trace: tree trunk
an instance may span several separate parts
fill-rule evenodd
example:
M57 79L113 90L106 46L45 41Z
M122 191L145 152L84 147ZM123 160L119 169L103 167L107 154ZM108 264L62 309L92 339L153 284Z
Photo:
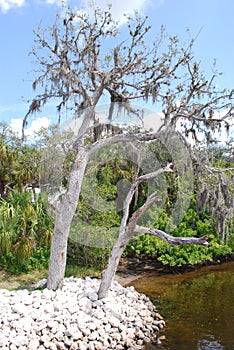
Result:
M66 264L67 246L67 242L69 234L70 226L63 220L63 216L60 212L56 217L56 220L52 240L50 258L50 262L47 283L47 288L55 290L61 287L65 273Z
M85 169L87 164L88 156L87 150L83 147L79 149L77 157L70 175L68 181L68 187L66 192L61 200L56 207L55 211L56 213L55 223L51 246L50 261L47 283L47 288L55 290L61 286L64 278L65 270L66 266L67 250L67 243L70 231L70 226L76 210L83 179Z
M107 295L109 289L116 273L119 263L121 257L126 245L129 241L130 240L123 240L123 237L119 237L117 241L113 247L111 254L108 260L108 265L105 271L104 272L102 280L98 291L98 295L99 299L105 298Z

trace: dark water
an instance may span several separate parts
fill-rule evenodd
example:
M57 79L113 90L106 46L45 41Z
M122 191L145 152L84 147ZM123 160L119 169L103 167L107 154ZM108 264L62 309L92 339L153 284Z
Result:
M167 325L166 330L159 335L165 335L166 338L159 347L151 345L148 349L193 350L207 350L211 349L222 350L234 350L234 262L230 262L219 266L205 267L198 271L175 275L155 276L149 276L141 278L133 283L135 287L138 291L146 294L155 302L159 312L165 319Z

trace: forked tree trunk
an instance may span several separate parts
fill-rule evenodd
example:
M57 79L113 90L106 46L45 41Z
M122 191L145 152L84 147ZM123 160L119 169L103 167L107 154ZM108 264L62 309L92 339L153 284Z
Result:
M64 278L66 265L67 251L67 243L69 235L71 223L75 213L77 206L82 184L84 173L87 163L88 157L85 148L80 149L68 180L68 188L66 192L61 200L57 205L55 210L56 214L55 223L52 240L49 269L47 283L47 288L55 290L61 286Z

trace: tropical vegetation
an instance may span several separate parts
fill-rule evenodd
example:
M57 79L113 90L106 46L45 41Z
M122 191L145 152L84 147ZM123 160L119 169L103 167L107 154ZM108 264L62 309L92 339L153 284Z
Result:
M54 150L54 128L41 131L37 143L24 145L7 125L2 124L0 142L2 151L0 155L0 181L2 185L0 203L0 268L12 274L31 271L40 268L48 268L51 241L54 223L54 219L46 190L36 195L34 189L39 186L42 179L44 163L48 161L48 152L45 152L45 145ZM178 266L222 259L222 257L230 255L234 250L234 238L233 221L229 226L229 236L225 239L218 233L215 220L210 214L210 209L207 203L204 211L200 211L197 204L198 188L195 187L189 207L181 223L177 227L173 224L170 214L176 195L176 189L170 186L166 195L167 197L162 208L149 211L147 219L153 227L163 230L170 228L171 235L181 237L199 237L209 235L209 247L192 245L172 246L156 237L151 235L136 235L127 246L124 253L125 258L136 257L153 258L165 265ZM120 157L100 164L97 176L97 192L106 201L118 201L116 213L110 213L96 209L88 200L85 186L82 190L75 219L71 227L68 252L68 272L73 265L88 268L95 267L96 270L102 270L106 266L110 251L116 237L113 233L113 229L117 231L120 224L122 214L120 198L118 198L118 185L123 186L123 180L131 182L135 169L135 165ZM214 166L221 165L223 169L228 166L233 166L233 152L230 145L223 147L215 147L209 150ZM109 234L109 238L105 237L105 246L96 244L87 245L89 234L96 235L97 243L100 239L99 232L100 227L104 228ZM73 239L73 234L81 229L80 222L89 222L89 232L85 232L86 241ZM136 206L140 206L146 199L147 186L143 183L139 189ZM72 154L68 152L64 159L63 174L65 187L66 185L66 175L72 161ZM167 154L155 143L153 148L162 162L166 162ZM92 171L92 163L87 171ZM170 173L167 178L170 184ZM63 134L63 140L68 139Z

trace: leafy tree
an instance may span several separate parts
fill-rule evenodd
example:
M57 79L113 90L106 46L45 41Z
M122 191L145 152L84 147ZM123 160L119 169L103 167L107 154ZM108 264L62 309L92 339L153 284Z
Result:
M53 235L47 288L57 289L63 280L66 262L67 244L71 223L76 210L86 166L90 156L100 149L120 142L129 145L159 140L165 143L176 134L175 141L171 148L171 152L175 156L180 144L186 145L189 156L196 162L197 170L202 171L204 167L213 174L216 170L196 156L196 149L187 145L186 137L191 136L196 144L201 137L209 144L213 141L212 133L223 125L229 127L228 118L233 117L233 91L220 91L215 87L216 70L208 80L201 71L200 64L195 60L193 50L194 39L185 46L180 44L176 36L168 37L163 29L156 40L151 40L150 46L145 41L152 28L147 24L147 18L143 18L136 13L133 17L127 17L125 26L121 28L113 19L110 11L103 12L94 7L92 15L67 9L65 14L57 17L56 23L47 30L39 28L36 32L36 45L32 52L41 68L41 75L36 78L33 84L34 89L41 88L33 100L24 121L24 127L30 114L39 110L52 99L57 101L57 109L61 116L64 109L71 112L75 118L81 118L81 125L75 136L73 147L75 158L67 180L66 191L55 204L56 219ZM142 175L137 172L124 202L119 237L113 248L99 291L100 299L105 296L116 271L121 254L133 235L140 233L147 233L155 235L172 244L196 244L207 245L206 237L199 238L173 237L160 230L138 225L140 217L159 199L155 191L131 215L129 208L140 184L161 174L174 172L178 188L182 188L172 164L167 164L155 170ZM140 130L134 133L130 128L123 128L113 122L121 109L139 118L143 117L140 108L134 108L133 101L155 104L162 111L163 119L157 131L147 132ZM99 123L96 109L104 96L109 99L110 105L107 122ZM184 167L183 160L181 157L177 162L177 172ZM163 53L162 48L165 43L169 44ZM222 111L222 119L216 116ZM189 172L186 178L189 182ZM107 42L109 49L105 49Z
M15 160L17 157L17 150L15 146L15 142L14 136L11 130L6 123L1 123L0 126L0 166L0 193L3 197L7 190L7 186L8 186L12 185L15 180L15 175L13 170L15 162Z
M7 124L1 123L0 127L0 192L1 196L5 197L9 191L16 190L23 191L26 186L30 184L35 186L39 185L39 177L40 155L38 149L32 146L25 144L21 144L21 141L15 134Z

